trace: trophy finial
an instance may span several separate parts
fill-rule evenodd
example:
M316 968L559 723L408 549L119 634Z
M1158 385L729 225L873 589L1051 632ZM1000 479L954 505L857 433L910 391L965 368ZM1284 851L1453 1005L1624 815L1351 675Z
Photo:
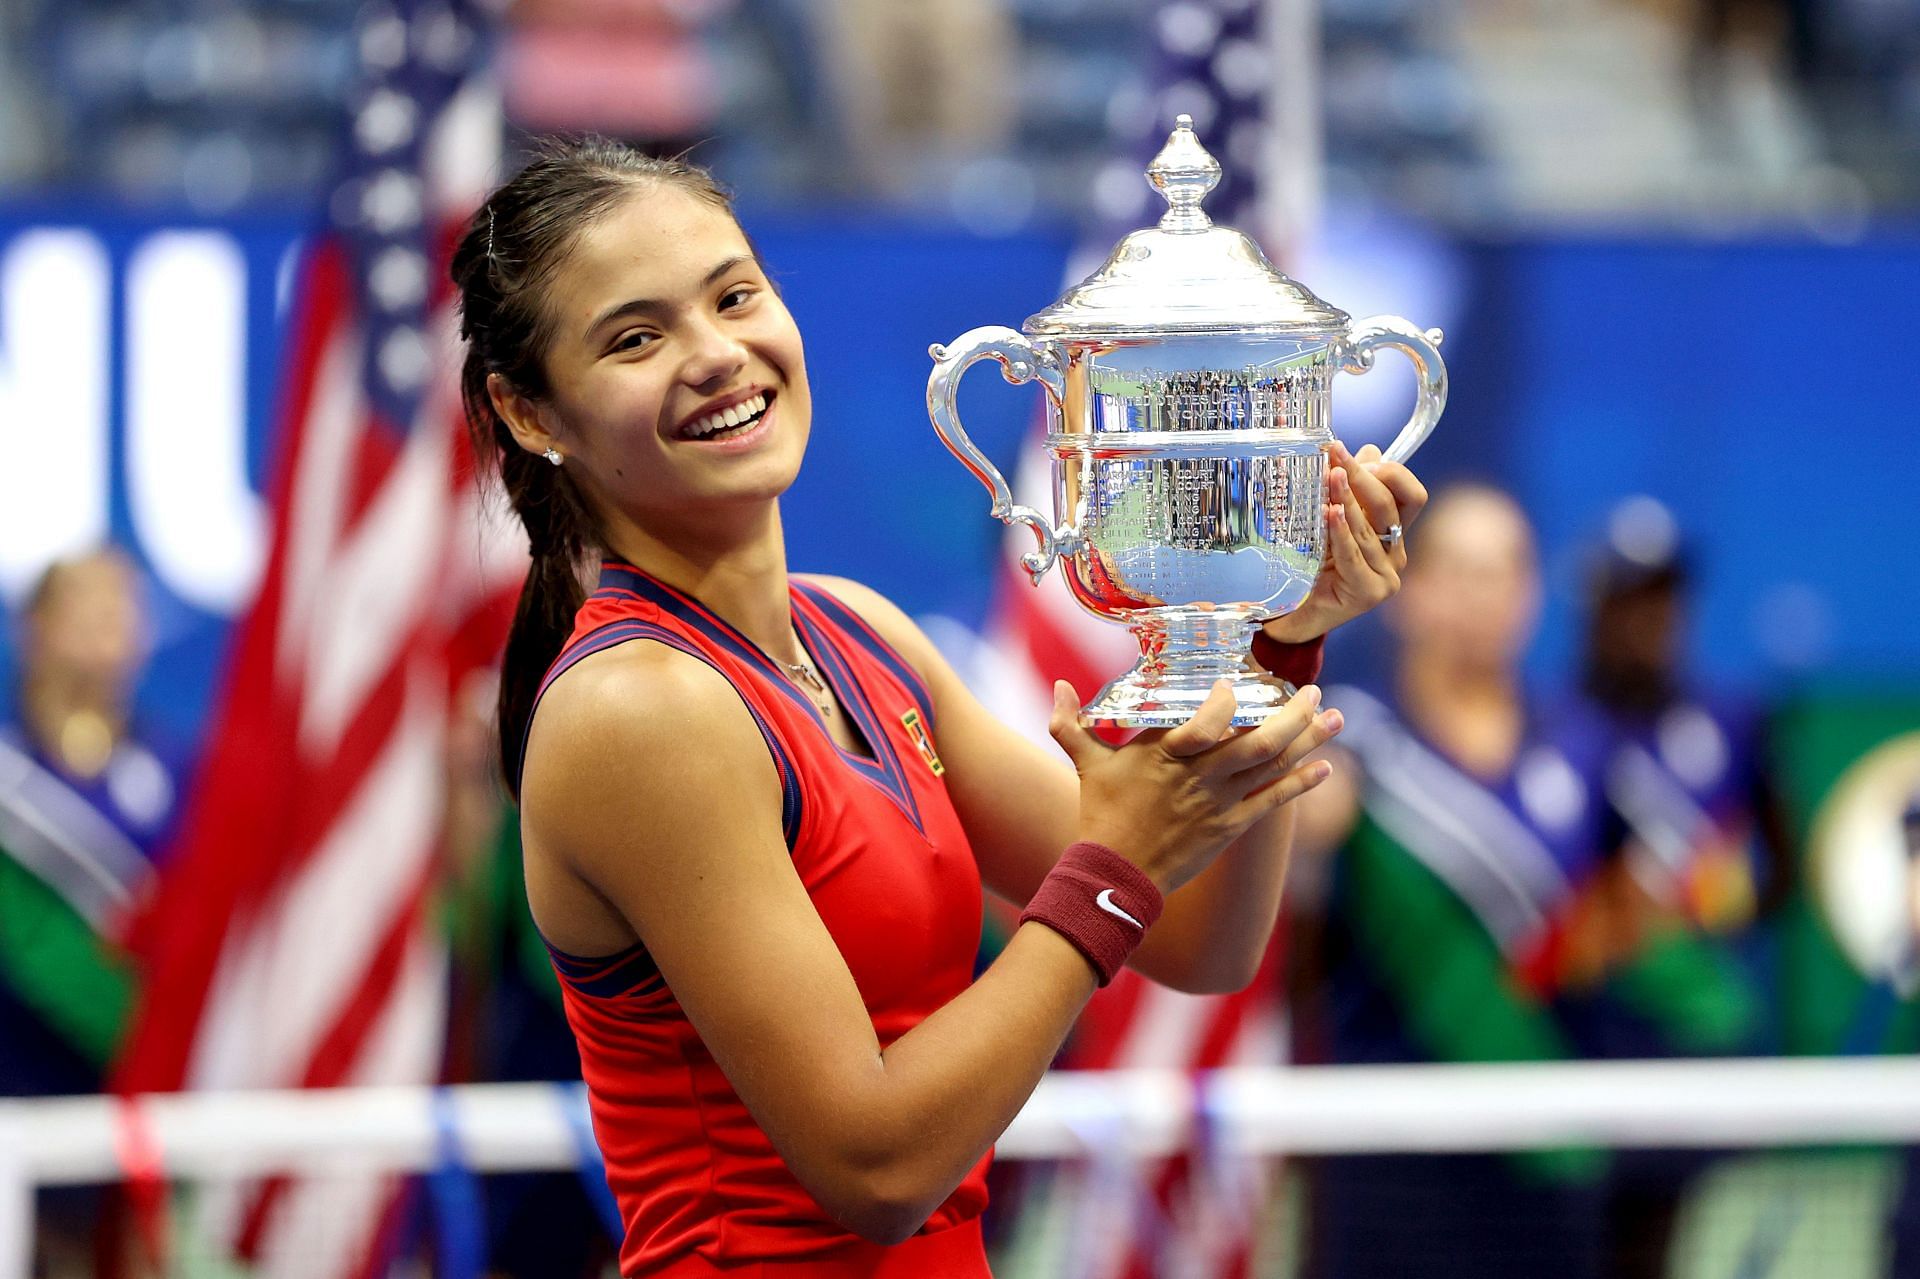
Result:
M1181 114L1176 117L1175 127L1164 146L1145 171L1148 179L1168 202L1169 208L1158 224L1162 230L1180 232L1204 230L1213 224L1200 205L1207 194L1219 183L1221 166L1199 142L1193 129L1191 115Z

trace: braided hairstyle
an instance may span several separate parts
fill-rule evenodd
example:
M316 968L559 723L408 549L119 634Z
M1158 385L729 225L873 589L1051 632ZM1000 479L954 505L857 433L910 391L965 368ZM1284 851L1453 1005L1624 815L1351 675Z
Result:
M679 160L654 158L606 138L589 137L543 142L530 163L489 197L470 220L452 257L451 276L460 293L461 335L467 346L461 376L462 399L482 479L494 475L529 536L531 561L506 644L498 706L499 758L509 792L518 799L523 742L540 682L566 642L585 594L580 575L588 552L601 545L594 515L567 471L522 448L492 404L487 378L496 373L521 394L538 401L549 393L544 360L555 326L545 301L552 279L585 231L636 192L668 186L732 215L731 197L705 169Z

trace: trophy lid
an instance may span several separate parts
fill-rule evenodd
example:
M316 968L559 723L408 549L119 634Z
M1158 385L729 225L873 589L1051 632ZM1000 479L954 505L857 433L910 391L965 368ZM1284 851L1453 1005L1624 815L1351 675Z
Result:
M1187 333L1307 334L1344 330L1351 318L1277 270L1249 237L1229 227L1215 226L1200 204L1218 182L1222 168L1198 141L1189 115L1180 115L1167 142L1145 173L1170 206L1157 225L1125 236L1102 266L1049 307L1026 320L1023 331L1034 336L1156 336Z

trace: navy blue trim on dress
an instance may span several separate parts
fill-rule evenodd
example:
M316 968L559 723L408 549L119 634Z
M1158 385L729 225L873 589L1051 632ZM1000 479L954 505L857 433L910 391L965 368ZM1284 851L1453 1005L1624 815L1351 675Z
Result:
M792 584L845 633L894 674L918 705L929 732L933 733L934 717L930 692L917 671L862 617L820 586L796 581Z
M831 634L802 611L796 610L793 616L803 638L840 701L874 752L872 760L845 753L900 809L922 835L926 833L912 790L889 734Z
M541 939L561 980L583 994L601 998L615 998L652 992L664 986L664 978L642 943L637 941L630 946L605 956L595 957L576 956L558 949L542 935Z
M588 633L562 652L544 679L534 702L534 710L554 680L584 657L633 640L651 640L662 643L697 659L716 671L724 679L728 678L705 653L679 633L655 623L637 619L618 619ZM761 712L737 688L733 689L754 720L772 756L781 785L783 835L790 853L796 846L804 810L804 801L799 782L799 772L773 729ZM521 759L524 768L526 739L523 735ZM534 715L529 713L527 734L530 733Z

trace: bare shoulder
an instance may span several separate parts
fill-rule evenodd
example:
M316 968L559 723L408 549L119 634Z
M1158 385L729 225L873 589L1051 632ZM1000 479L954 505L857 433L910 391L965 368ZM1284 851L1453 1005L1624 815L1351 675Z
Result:
M701 659L663 643L638 640L611 647L580 660L555 680L542 699L535 717L529 754L550 755L575 767L591 767L605 761L604 745L646 749L668 745L682 737L685 728L720 729L735 718L751 724L738 695L723 675Z
M590 866L609 826L641 820L650 826L673 823L675 814L723 799L734 803L760 789L749 784L764 773L769 796L777 796L777 777L757 725L732 683L702 660L664 644L635 640L584 658L555 680L540 702L530 731L522 787L523 814L545 844L583 869Z

